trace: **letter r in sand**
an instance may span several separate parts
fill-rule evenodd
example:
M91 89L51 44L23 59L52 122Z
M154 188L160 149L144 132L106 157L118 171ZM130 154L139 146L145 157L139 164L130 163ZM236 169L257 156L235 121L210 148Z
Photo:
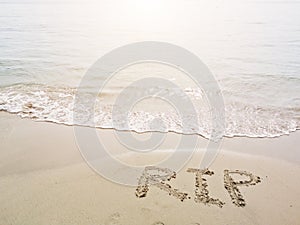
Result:
M170 184L165 183L165 181L169 181L173 178L176 178L176 173L173 171L169 169L165 168L161 168L153 166L149 166L147 167L146 167L143 173L138 182L138 186L135 193L138 198L146 197L148 191L150 186L155 186L165 191L170 195L175 197L181 200L182 201L186 199L188 194L180 192L176 189L173 189Z

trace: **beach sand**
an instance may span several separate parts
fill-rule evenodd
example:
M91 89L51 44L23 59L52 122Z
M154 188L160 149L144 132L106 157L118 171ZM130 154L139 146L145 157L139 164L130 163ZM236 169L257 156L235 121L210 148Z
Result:
M245 225L249 224L278 225L286 224L293 225L300 224L300 181L299 152L300 132L277 138L225 138L222 143L220 152L216 159L209 169L215 173L211 176L203 175L207 183L210 196L225 203L222 208L215 205L204 204L195 200L195 173L186 171L190 168L197 168L202 152L197 153L185 167L172 179L166 182L183 193L187 193L187 198L182 201L156 186L150 186L146 196L142 198L136 197L136 187L130 187L114 183L102 177L89 167L82 157L76 143L73 127L44 122L37 122L27 119L21 119L16 115L0 112L0 224L32 225L39 224L63 225L70 224L128 225L143 224L188 225L192 224L211 225ZM232 203L232 199L224 186L224 170L232 170L247 171L260 178L261 182L254 185L238 187L246 203L245 207L239 207ZM122 146L113 141L113 130L98 129L98 135L107 140L109 148L117 152L123 152ZM149 165L164 155L163 151L153 154L153 158L145 159L140 161L129 157L123 159L129 163L138 162L142 164L149 160ZM179 140L180 134L168 133L165 147ZM206 140L199 138L200 146L205 146ZM236 179L246 180L244 176L232 176Z

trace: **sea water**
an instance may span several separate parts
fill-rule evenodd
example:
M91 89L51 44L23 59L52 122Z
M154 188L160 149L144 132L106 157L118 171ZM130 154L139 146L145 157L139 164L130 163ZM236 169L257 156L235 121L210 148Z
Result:
M127 44L144 41L163 41L180 46L197 55L208 67L215 77L221 90L225 105L225 136L274 137L285 135L300 128L300 1L247 0L243 1L231 0L227 1L215 0L211 1L185 0L148 1L144 0L102 0L98 1L70 0L0 0L0 110L12 113L35 120L71 125L93 126L141 132L150 131L174 131L180 133L196 133L205 137L209 137L212 121L210 105L201 87L192 82L186 74L176 68L158 63L148 62L132 65L117 72L110 81L103 87L86 86L86 100L95 95L94 112L87 112L84 107L75 107L74 102L78 86L88 70L100 57L114 49ZM178 88L167 88L163 85L155 87L170 95L185 93L194 103L197 114L198 124L185 124L184 130L178 110L161 99L149 98L136 104L132 103L131 111L127 115L127 124L122 127L122 123L114 123L118 118L118 113L113 115L113 110L123 106L117 104L116 100L120 94L124 94L124 89L129 86L128 98L145 91L133 82L146 77L159 77L178 84ZM93 84L103 84L103 77L94 75ZM75 120L73 115L75 110L81 119ZM153 121L157 120L162 122L153 126Z

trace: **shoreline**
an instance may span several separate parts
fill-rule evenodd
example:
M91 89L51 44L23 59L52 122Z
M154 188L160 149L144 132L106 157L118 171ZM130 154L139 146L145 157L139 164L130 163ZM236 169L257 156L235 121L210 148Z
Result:
M259 155L261 156L281 159L296 164L300 164L300 153L297 149L296 144L300 138L300 130L298 129L290 133L274 137L259 137L237 136L231 137L223 136L220 147L224 151L237 153L249 155ZM23 118L16 114L18 113L13 113L0 111L0 118L4 116L4 119L23 121L27 123L31 123L36 124L37 127L45 125L50 125L61 127L61 129L66 129L62 127L72 128L79 127L86 129L95 129L98 134L104 134L116 132L134 133L138 136L146 136L153 133L149 131L144 132L130 131L124 131L111 128L96 128L78 125L71 125L62 123L58 123L50 121L41 121L33 120L29 118ZM168 136L172 138L176 139L181 136L197 136L199 141L199 145L195 146L199 149L204 149L209 141L210 140L198 134L183 134L172 131L167 132L153 132ZM264 145L277 149L290 148L288 156L287 154L281 150L276 152L276 151L265 150ZM247 142L248 146L249 145L257 147L252 149L246 148L240 148L241 144Z
M39 118L31 118L26 116L22 117L22 116L18 114L21 112L12 112L5 110L0 109L0 113L15 115L22 119L27 119L31 120L35 122L46 123L51 123L55 124L60 125L75 127L86 127L98 129L103 130L112 130L126 132L133 132L137 134L143 134L152 133L152 131L148 131L128 130L123 130L110 127L104 127L99 126L95 127L87 125L73 124L72 124L65 122L60 122L49 120L39 120ZM238 134L224 135L223 138L248 138L253 139L251 138L258 139L269 139L278 138L291 135L291 134L295 133L300 132L300 128L295 128L281 134L277 134L272 136L265 136L261 135L257 136L253 135ZM196 135L202 138L207 139L208 139L205 135L198 133L184 133L177 131L173 130L170 130L166 131L154 131L154 133L158 133L165 134L170 133L182 135Z

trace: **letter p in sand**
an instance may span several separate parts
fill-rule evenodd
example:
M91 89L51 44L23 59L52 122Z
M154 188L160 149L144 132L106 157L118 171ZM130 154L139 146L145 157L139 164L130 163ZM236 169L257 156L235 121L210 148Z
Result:
M246 205L245 200L240 191L238 188L238 186L243 186L256 185L256 184L261 182L261 181L260 177L254 175L246 171L242 171L236 170L234 171L224 170L224 186L225 188L228 192L232 200L232 203L239 207L243 207ZM249 177L249 180L239 181L235 181L230 174L236 174Z

